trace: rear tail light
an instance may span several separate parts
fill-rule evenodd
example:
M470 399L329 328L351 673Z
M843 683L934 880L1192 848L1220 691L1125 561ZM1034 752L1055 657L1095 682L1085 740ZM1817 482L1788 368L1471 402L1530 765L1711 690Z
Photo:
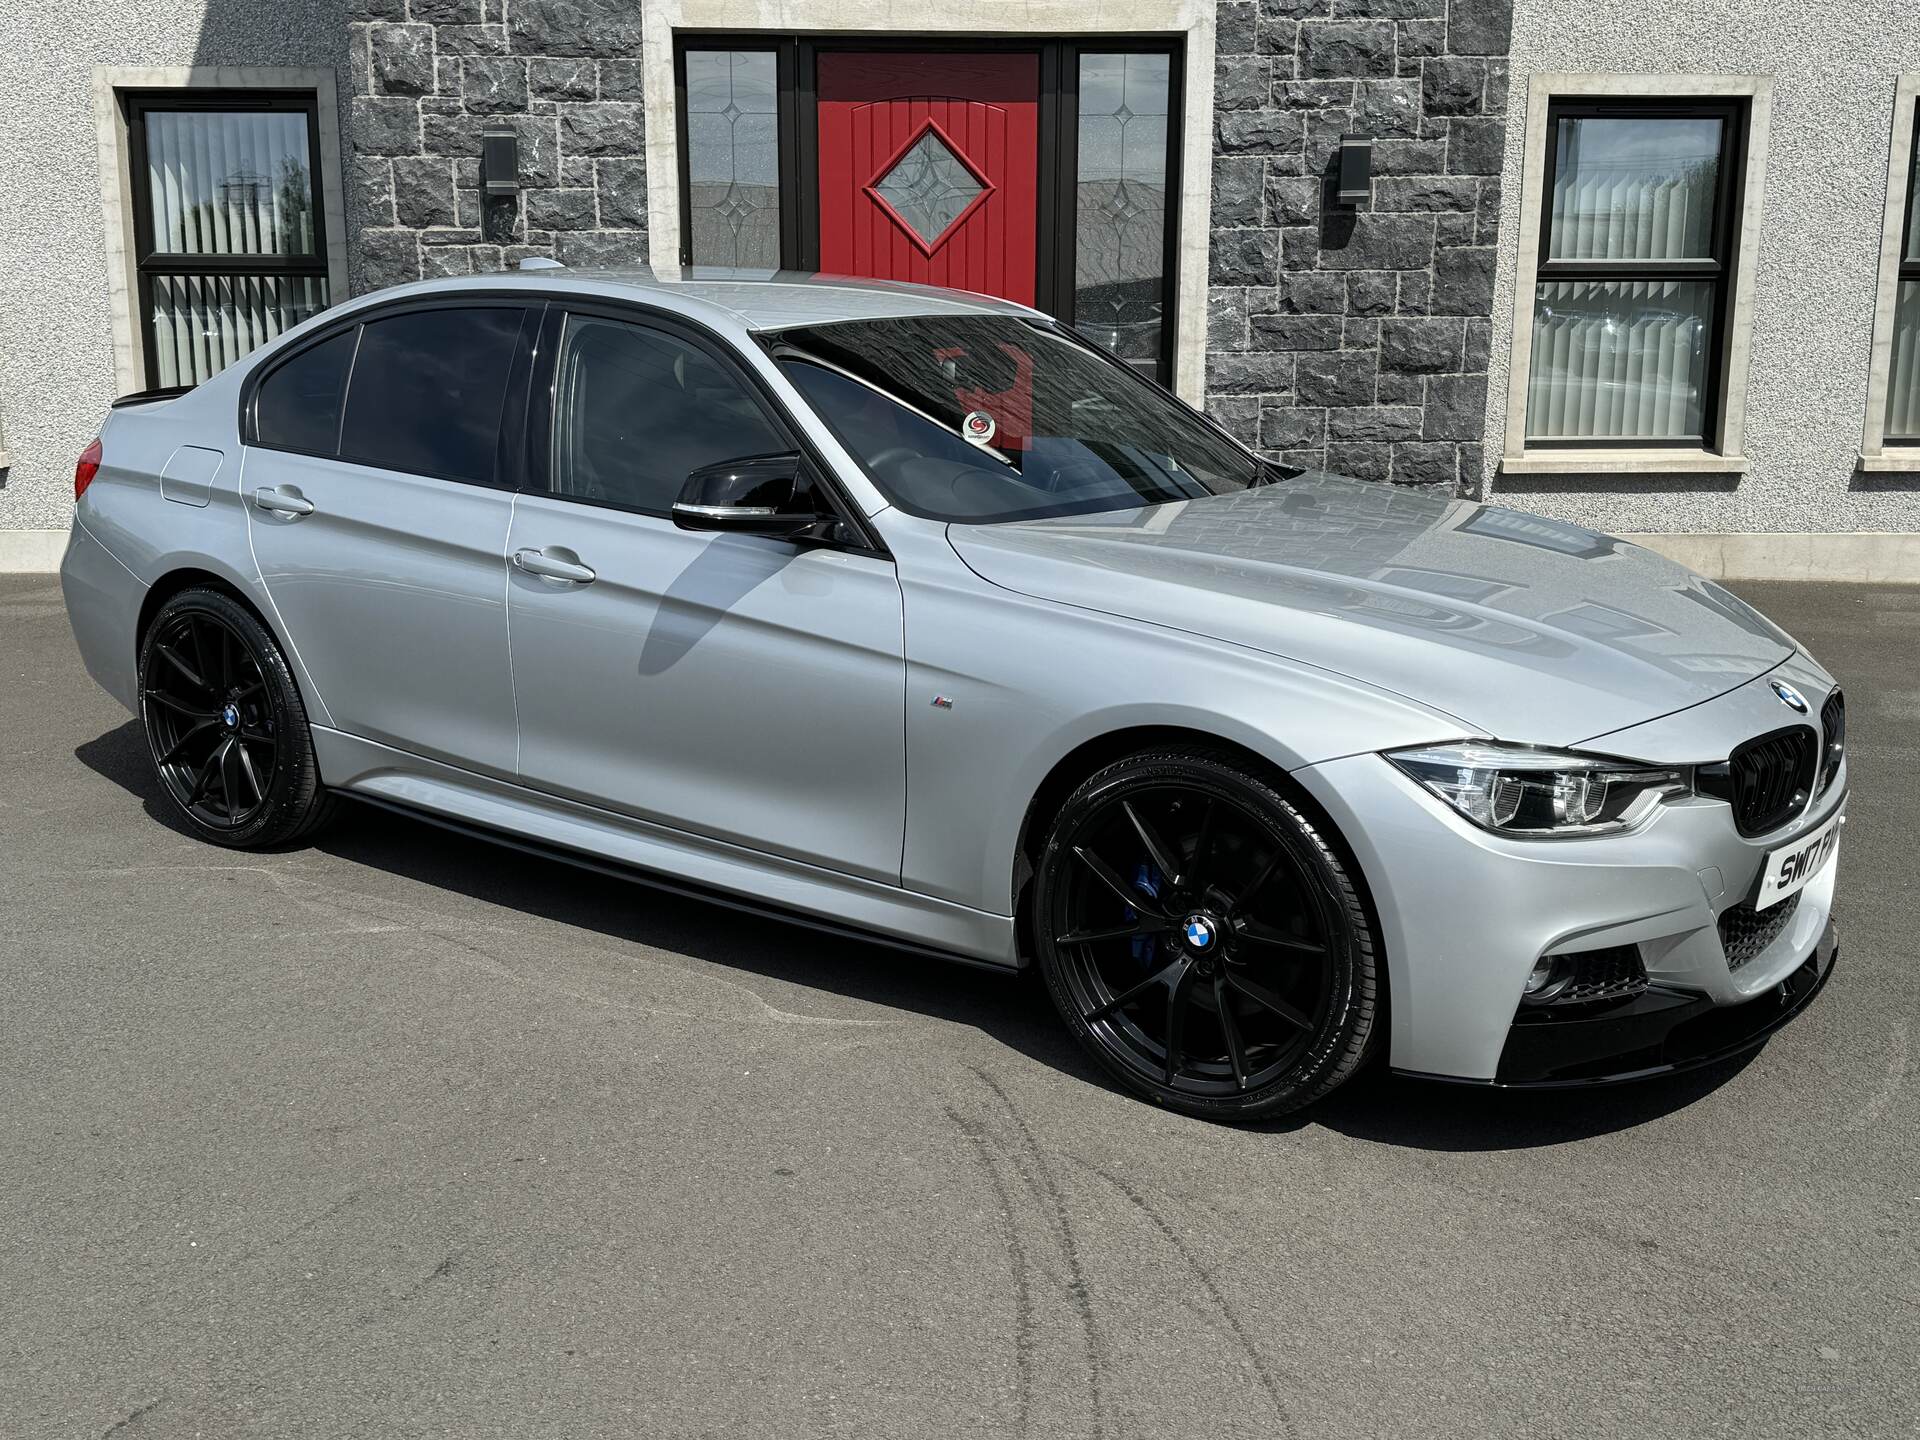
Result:
M76 501L80 499L97 474L102 462L103 452L100 440L96 438L87 445L78 458L74 474L74 490Z

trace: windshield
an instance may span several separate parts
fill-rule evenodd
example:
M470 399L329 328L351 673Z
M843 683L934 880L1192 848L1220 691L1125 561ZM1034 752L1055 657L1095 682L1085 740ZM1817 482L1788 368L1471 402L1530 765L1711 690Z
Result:
M786 374L894 505L915 515L946 521L984 523L1135 508L1241 490L1273 476L1274 471L1180 402L1047 323L1009 316L945 315L863 320L778 332L766 340Z

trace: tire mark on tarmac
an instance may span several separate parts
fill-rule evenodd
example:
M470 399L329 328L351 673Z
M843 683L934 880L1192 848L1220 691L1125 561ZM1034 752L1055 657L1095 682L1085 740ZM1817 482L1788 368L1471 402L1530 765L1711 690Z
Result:
M995 1162L995 1153L984 1131L961 1116L952 1105L943 1107L950 1122L964 1136L993 1192L1000 1211L1000 1227L1015 1289L1016 1397L1016 1432L1023 1436L1031 1433L1031 1411L1034 1383L1034 1343L1036 1328L1031 1285L1031 1264L1022 1241L1008 1185Z
M1891 1037L1891 1057L1888 1063L1885 1082L1863 1108L1845 1124L1844 1130L1856 1132L1876 1126L1893 1101L1905 1078L1909 1060L1909 1022L1903 1018L1895 1023Z
M1227 1324L1250 1366L1272 1403L1278 1420L1288 1437L1298 1434L1277 1378L1210 1272L1202 1264L1185 1240L1142 1195L1124 1180L1091 1162L1070 1154L1069 1161L1099 1177L1125 1197L1164 1237L1186 1263Z
M1067 1294L1082 1331L1088 1364L1089 1406L1095 1439L1106 1436L1108 1403L1106 1378L1110 1365L1110 1348L1101 1327L1063 1191L1049 1161L1018 1106L990 1073L972 1064L966 1067L995 1094L1018 1133L1019 1146L1003 1153L1016 1166L1047 1217L1067 1272Z

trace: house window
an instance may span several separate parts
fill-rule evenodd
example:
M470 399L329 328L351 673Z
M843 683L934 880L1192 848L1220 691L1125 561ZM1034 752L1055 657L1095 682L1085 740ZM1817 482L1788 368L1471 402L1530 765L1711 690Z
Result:
M175 91L126 93L138 295L137 323L150 386L194 386L330 303L315 102L312 92Z
M1884 439L1889 444L1920 445L1920 224L1916 224L1916 210L1920 210L1920 122L1910 126L1914 133L1908 152L1908 177L1898 263L1888 371L1888 386Z
M1526 446L1718 448L1741 203L1747 107L1740 101L1682 102L1652 98L1554 99L1547 110L1541 216L1524 418Z

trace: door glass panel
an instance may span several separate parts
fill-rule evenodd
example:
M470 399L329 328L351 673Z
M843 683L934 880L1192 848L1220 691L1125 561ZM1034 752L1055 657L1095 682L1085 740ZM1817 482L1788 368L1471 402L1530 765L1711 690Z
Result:
M1665 118L1565 117L1558 121L1548 254L1551 259L1651 259L1704 258L1712 255L1714 205L1718 188L1723 121L1714 117Z
M151 287L153 309L150 318L155 361L152 383L159 386L197 385L254 349L310 317L329 304L328 283L322 276L249 276L229 275L155 275Z
M1537 288L1526 427L1528 438L1583 437L1637 439L1702 438L1705 376L1714 305L1711 281L1576 281L1540 284Z
M556 374L551 489L561 496L665 515L693 470L711 463L790 450L741 381L705 351L658 330L588 316L569 316Z
M329 457L336 453L342 402L358 331L356 326L308 349L272 371L261 383L255 397L256 438L260 444Z
M1914 149L1910 157L1910 173L1906 215L1907 230L1904 257L1907 262L1920 262L1920 225L1915 222L1916 212L1920 212L1920 121L1916 121L1916 133Z
M145 115L147 172L152 208L154 249L161 254L236 255L310 255L315 253L314 210L307 114L299 111L149 111Z
M916 139L876 183L873 190L929 251L982 191L984 185L930 126Z
M1899 285L1893 328L1888 401L1885 432L1887 438L1908 441L1920 441L1920 280L1902 280Z
M1158 370L1165 297L1164 251L1167 208L1168 107L1172 58L1164 54L1085 54L1080 59L1076 204L1075 325L1080 332L1151 376Z
M391 316L366 323L352 372L341 440L341 458L404 472L476 483L493 483L503 402L522 315L518 308L439 308Z
M778 268L780 261L778 133L776 59L774 51L691 51L685 52L691 252L694 264L754 268Z

